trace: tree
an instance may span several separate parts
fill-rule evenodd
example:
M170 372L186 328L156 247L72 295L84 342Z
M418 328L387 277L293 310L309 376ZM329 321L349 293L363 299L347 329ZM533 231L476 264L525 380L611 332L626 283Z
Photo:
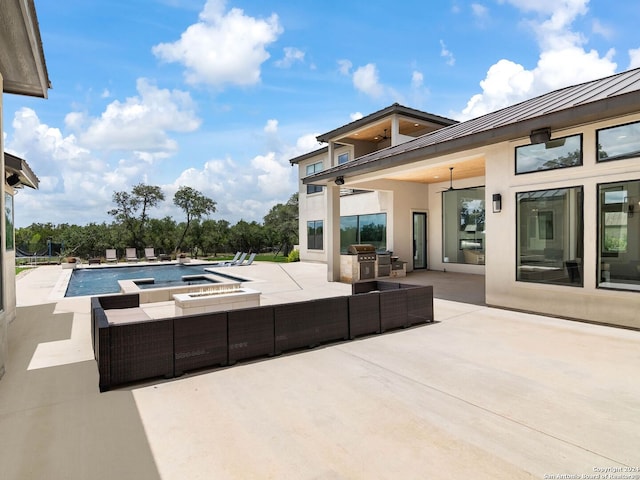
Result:
M187 186L183 186L178 189L174 196L173 203L184 211L186 215L186 220L182 234L174 249L177 253L179 251L192 221L199 221L203 216L216 211L216 202L209 198L203 195L199 191Z
M272 241L272 245L278 245L280 251L287 257L291 249L298 241L298 193L294 193L290 198L286 204L278 204L274 206L264 218L264 225Z
M132 188L131 193L123 191L119 192L114 192L112 199L117 207L107 212L121 223L128 236L132 246L140 250L144 248L144 238L146 226L149 219L148 214L148 210L153 207L157 206L159 202L165 199L164 195L159 186L151 186L143 184L138 184Z

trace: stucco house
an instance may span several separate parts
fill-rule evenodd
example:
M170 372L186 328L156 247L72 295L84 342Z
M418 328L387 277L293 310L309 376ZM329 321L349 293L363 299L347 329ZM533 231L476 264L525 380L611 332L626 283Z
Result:
M2 130L3 106L2 99L4 94L25 95L46 98L50 86L35 8L33 0L5 0L0 3L0 89L3 95L0 95L0 133ZM0 200L5 215L0 216L0 234L2 238L0 245L0 271L2 275L0 282L0 378L4 374L7 351L7 325L16 317L15 262L15 253L13 223L13 196L18 188L22 186L37 188L37 178L23 159L4 152L4 137L0 134L0 146L2 169L5 173Z
M429 269L485 275L487 305L640 329L640 68L593 81L566 87L462 123L421 112L425 130L414 136L403 131L410 121L404 114L412 110L396 105L317 137L329 146L289 160L300 169L300 259L326 262L330 281L344 280L344 255L349 244L371 243L380 251L390 251L406 264L406 270ZM366 135L375 145L367 151L360 139Z

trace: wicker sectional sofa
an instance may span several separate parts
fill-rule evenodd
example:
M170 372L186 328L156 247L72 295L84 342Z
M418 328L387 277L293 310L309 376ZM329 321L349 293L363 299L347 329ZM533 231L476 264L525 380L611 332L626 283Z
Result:
M123 384L160 377L171 378L193 370L230 365L242 360L273 355L330 342L340 341L422 323L433 322L433 287L372 280L354 283L352 287L352 295L202 314L152 320L141 311L138 294L130 294L95 297L91 298L92 339L95 357L98 367L100 392Z

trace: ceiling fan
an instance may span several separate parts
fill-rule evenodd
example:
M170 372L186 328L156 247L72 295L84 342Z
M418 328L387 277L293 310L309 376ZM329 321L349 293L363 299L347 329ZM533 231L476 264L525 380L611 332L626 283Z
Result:
M384 129L384 134L383 136L377 135L375 138L375 139L380 140L385 140L390 138L391 137L387 135L387 129Z
M458 189L453 187L453 171L454 167L449 167L450 175L450 184L449 188L441 190L441 192L447 192L459 190L470 190L480 188L476 186L462 188Z

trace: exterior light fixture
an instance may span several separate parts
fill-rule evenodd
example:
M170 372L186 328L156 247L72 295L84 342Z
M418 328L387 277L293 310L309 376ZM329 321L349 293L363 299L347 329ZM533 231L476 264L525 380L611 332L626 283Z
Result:
M542 129L532 130L530 134L530 138L531 144L535 144L546 143L551 139L551 128L540 128Z
M343 176L338 176L335 180L335 184L339 186L344 185L345 182Z
M502 208L502 201L501 194L497 193L499 194L493 194L492 197L493 212L496 213L500 213Z

